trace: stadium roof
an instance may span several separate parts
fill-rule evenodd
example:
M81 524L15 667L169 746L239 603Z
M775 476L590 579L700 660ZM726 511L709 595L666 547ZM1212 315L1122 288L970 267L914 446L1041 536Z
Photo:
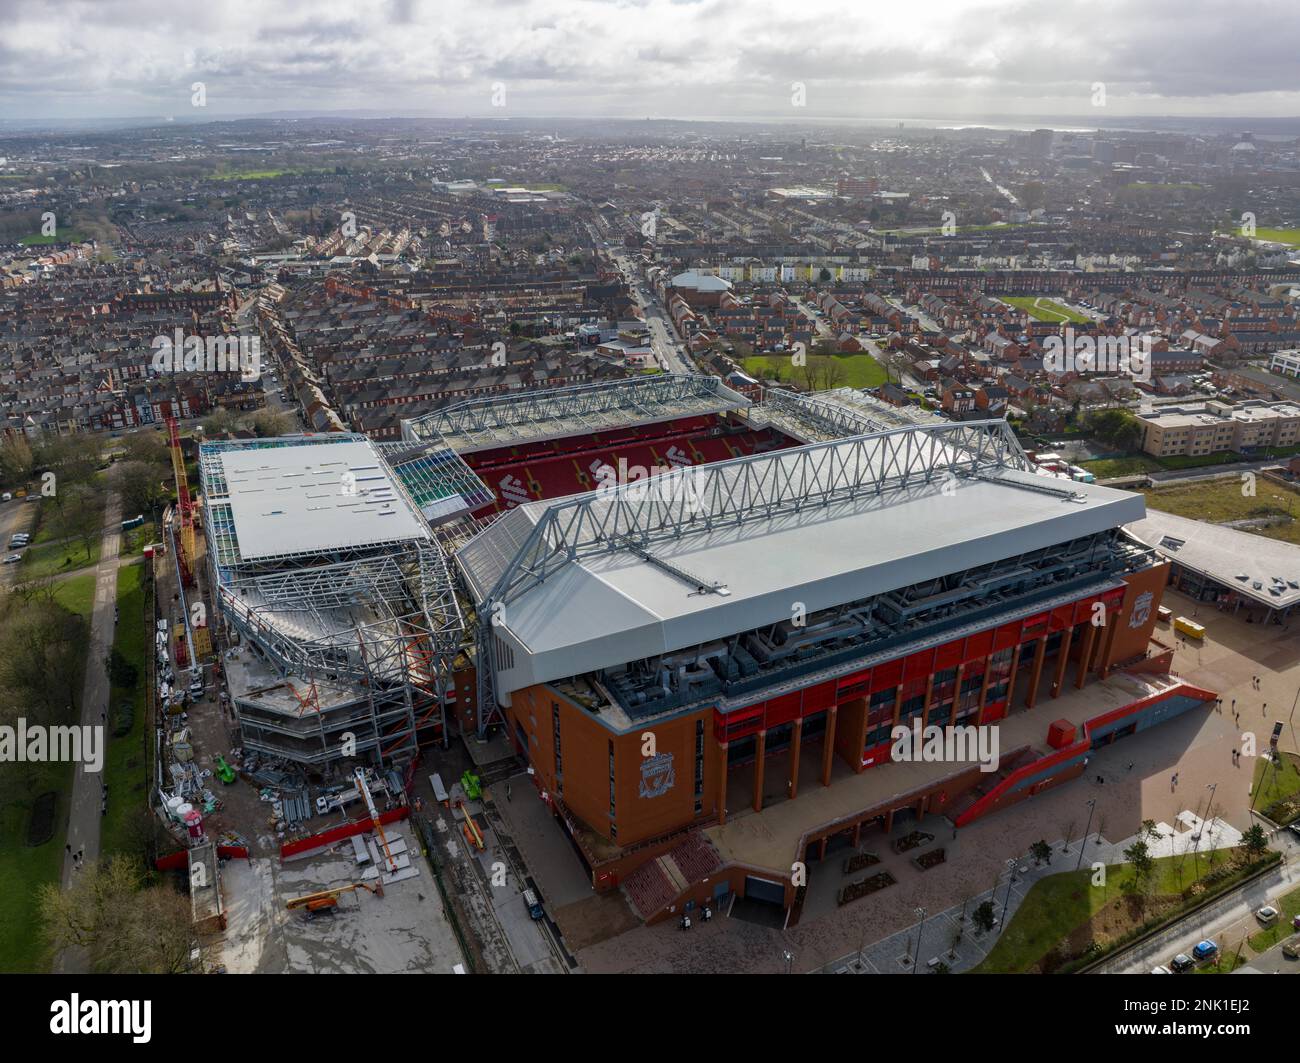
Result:
M361 435L329 434L204 443L200 447L200 465L206 512L205 522L215 567L217 597L228 620L260 645L263 655L281 671L321 678L349 677L370 683L433 682L459 649L464 626L447 560L407 489L373 443Z
M946 419L916 407L894 407L863 390L845 387L806 395L778 389L768 389L761 404L751 408L747 417L756 428L770 425L801 442L810 443L916 425L947 423Z
M1273 609L1282 609L1300 602L1300 546L1248 532L1187 518L1156 510L1148 510L1146 518L1128 525L1126 530L1167 559L1229 587L1239 594Z
M455 452L464 453L591 432L660 422L681 417L723 412L747 407L750 401L712 376L657 374L557 389L531 389L509 394L473 399L447 407L423 417L402 422L403 438L409 442L442 438Z
M478 599L500 604L495 633L510 651L497 661L497 693L655 656L790 618L799 603L809 613L1117 527L1144 515L1142 496L1094 485L1066 484L1034 474L1004 421L900 429L663 474L652 482L517 507L464 546L455 557L464 578Z
M245 562L428 539L427 527L406 493L398 489L387 465L368 440L354 436L344 441L252 449L228 449L216 453L226 491L221 501L229 505L240 560Z

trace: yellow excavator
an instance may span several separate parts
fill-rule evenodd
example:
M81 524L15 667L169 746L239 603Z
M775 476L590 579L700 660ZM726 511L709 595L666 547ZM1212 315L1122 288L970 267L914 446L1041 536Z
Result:
M288 910L305 909L308 918L312 919L321 914L333 915L338 906L338 898L342 895L359 890L366 890L381 898L383 894L382 882L377 881L374 885L358 882L288 899L286 906Z

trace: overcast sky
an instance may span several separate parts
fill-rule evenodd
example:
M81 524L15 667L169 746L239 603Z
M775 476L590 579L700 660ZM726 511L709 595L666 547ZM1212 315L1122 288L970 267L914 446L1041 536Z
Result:
M1069 4L1056 0L529 0L0 0L0 116L11 118L226 117L289 110L353 110L440 115L598 115L640 117L975 117L983 115L1300 115L1300 2L1289 0L1107 0ZM204 82L207 106L200 113L191 105L191 84ZM1104 83L1104 107L1094 107L1094 83ZM804 107L794 107L797 82L804 86Z

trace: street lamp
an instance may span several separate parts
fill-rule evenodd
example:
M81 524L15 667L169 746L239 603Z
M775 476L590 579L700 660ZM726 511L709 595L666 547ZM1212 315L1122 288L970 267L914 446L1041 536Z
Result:
M1199 863L1198 854L1200 837L1205 833L1207 826L1205 819L1201 816L1201 823L1194 839L1194 847L1193 851L1194 859L1194 866L1198 879L1199 877ZM1217 787L1217 781L1216 783L1208 784L1206 788L1210 790L1210 796L1207 803L1206 814L1211 814L1214 793Z
M1011 886L1014 881L1015 871L1016 859L1012 858L1006 861L1006 865L1008 869L1008 881L1006 897L1004 904L1004 911L999 930L999 935L1006 926Z
M920 920L916 949L916 954L912 973L915 974L919 964L921 952L921 946L924 927L927 911L925 907L918 907L914 909L914 913Z
M1082 839L1079 857L1076 866L1077 871L1081 866L1092 817L1095 810L1096 799L1090 799L1086 802L1090 810L1084 834Z

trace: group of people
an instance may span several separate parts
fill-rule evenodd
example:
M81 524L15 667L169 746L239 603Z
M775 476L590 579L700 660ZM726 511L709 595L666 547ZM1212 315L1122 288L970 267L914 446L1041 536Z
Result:
M694 925L689 912L683 912L680 923L681 930L689 930ZM704 905L700 911L701 917L704 922L711 921L713 913L710 906Z

